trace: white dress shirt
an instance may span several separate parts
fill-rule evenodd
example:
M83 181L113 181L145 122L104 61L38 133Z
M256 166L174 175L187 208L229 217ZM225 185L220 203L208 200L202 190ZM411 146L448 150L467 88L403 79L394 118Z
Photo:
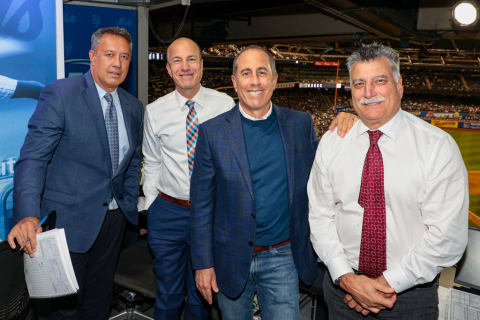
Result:
M188 107L184 103L188 100L175 90L168 94L147 105L145 114L143 147L144 163L144 181L143 188L145 196L145 210L149 207L161 191L175 198L189 200L190 178L188 167L186 136L186 118L188 114ZM235 104L232 98L225 94L202 86L193 99L200 124L214 117L231 109Z
M241 115L247 119L254 121L265 120L271 115L272 111L272 104L270 101L269 105L269 109L265 115L260 118L255 118L252 116L251 116L245 112L240 102L239 103L239 110L241 114Z
M404 111L400 110L389 122L379 128L383 133L378 143L383 158L386 211L387 255L387 270L382 273L389 284L399 293L416 285L432 281L441 270L456 263L461 257L467 242L469 193L467 172L459 150L453 138L444 131ZM310 212L309 217L312 244L320 259L325 262L333 280L358 268L363 216L363 209L358 203L364 160L370 144L368 129L361 121L357 122L342 140L335 132L327 131L320 142L307 186Z
M8 99L12 97L16 89L18 81L4 76L0 75L0 100L4 99Z

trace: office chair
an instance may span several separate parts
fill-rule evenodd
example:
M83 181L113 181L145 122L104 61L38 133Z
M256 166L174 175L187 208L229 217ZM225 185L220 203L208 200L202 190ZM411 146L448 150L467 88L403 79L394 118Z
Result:
M29 313L29 296L25 281L23 261L23 252L18 250L12 250L9 246L7 240L0 243L0 319L5 320L16 320L25 319Z
M123 250L120 254L119 262L115 274L114 284L123 289L119 295L125 302L126 308L123 312L109 318L109 320L130 320L137 319L154 320L154 319L138 310L138 303L142 301L142 297L153 302L156 290L156 284L153 269L153 259L148 247L147 240L142 238L136 242Z

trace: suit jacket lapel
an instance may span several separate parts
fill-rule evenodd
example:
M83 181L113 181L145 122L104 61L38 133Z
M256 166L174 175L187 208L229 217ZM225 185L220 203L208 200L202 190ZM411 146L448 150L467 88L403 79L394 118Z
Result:
M87 108L92 116L92 121L95 127L96 128L106 155L105 160L107 166L111 173L112 169L110 157L110 152L104 117L102 110L101 105L96 87L92 77L90 71L84 74L86 85L84 92L84 96Z
M125 97L124 92L117 88L120 101L127 134L129 144L129 148L126 154L119 165L117 171L113 174L117 174L118 172L122 172L127 163L126 159L130 158L129 154L131 153L136 143L133 141L132 122L133 117L131 113L131 106L130 106L127 98Z
M289 118L282 109L272 104L273 110L276 114L279 127L284 147L286 161L288 182L289 204L291 205L293 200L294 180L294 162L295 138L295 134L293 131L292 123Z
M254 200L253 185L252 187L251 177L246 148L241 120L241 116L239 110L238 103L229 113L226 118L225 135L230 145L232 153L238 164L243 177L244 177L246 185L253 200Z

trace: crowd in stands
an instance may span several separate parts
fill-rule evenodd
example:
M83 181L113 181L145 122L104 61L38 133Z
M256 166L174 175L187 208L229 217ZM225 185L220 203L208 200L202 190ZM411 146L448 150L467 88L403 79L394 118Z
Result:
M456 97L454 93L465 90L462 80L461 75L453 76L433 74L417 69L403 68L402 73L403 84L406 90L402 102L402 109L410 111L421 111L437 113L441 112L460 113L456 117L463 120L480 121L480 102L478 97ZM277 89L271 100L278 105L308 112L312 114L316 131L319 136L325 132L335 115L333 110L334 102L334 90L314 88L302 89L296 87L289 89ZM149 103L175 89L165 67L165 61L154 61L149 64ZM236 99L237 95L231 84L231 67L226 66L204 67L202 86L217 89L231 96ZM304 74L293 73L295 66L289 66L285 68L279 67L279 82L297 81L298 77L303 78ZM446 91L447 95L429 95L408 93L408 88L420 88L425 87ZM342 89L338 91L336 103L337 107L351 106L350 92ZM471 88L480 88L480 77L472 77L464 79ZM238 48L224 48L234 56ZM332 77L332 70L325 71L326 77ZM313 75L323 71L317 69L307 74Z

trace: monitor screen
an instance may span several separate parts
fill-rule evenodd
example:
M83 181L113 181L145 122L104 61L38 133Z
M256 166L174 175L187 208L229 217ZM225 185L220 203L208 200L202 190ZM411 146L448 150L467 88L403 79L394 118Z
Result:
M468 232L468 243L466 251L459 263L456 270L455 282L459 284L480 290L480 229L476 228L470 227Z

